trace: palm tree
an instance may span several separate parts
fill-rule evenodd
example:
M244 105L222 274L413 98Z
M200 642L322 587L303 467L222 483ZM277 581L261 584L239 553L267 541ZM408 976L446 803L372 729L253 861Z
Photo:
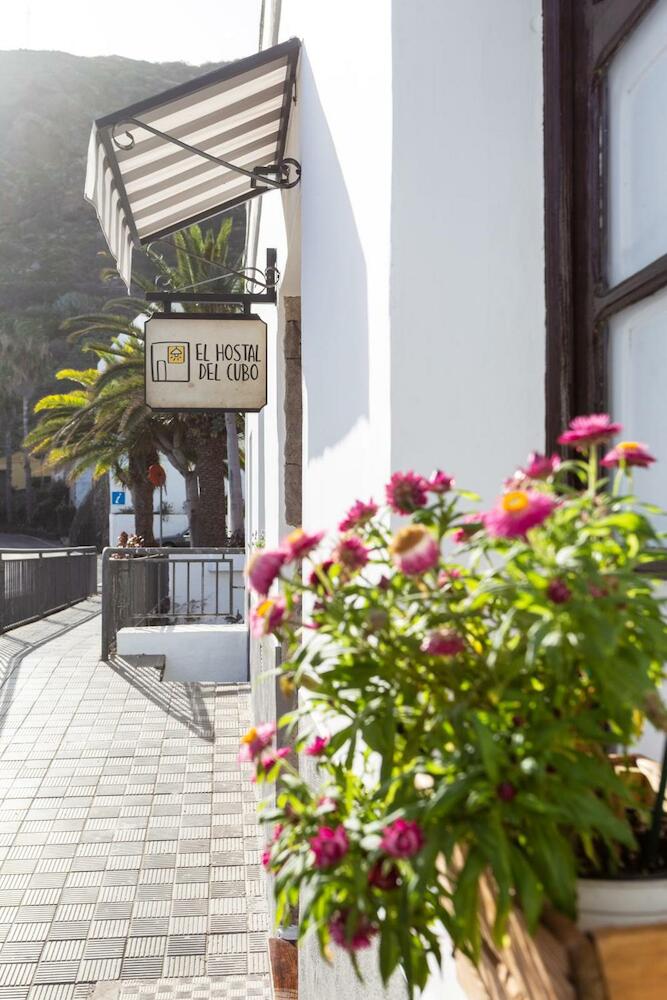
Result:
M215 280L217 291L231 292L238 291L242 280L237 274L221 274L220 267L238 271L241 261L231 255L230 238L234 219L229 215L220 225L217 234L210 230L204 231L196 224L174 235L175 264L169 263L164 256L151 251L151 255L164 282L171 288L184 290L205 285ZM218 496L218 482L225 460L225 446L230 499L230 518L229 533L236 541L243 540L244 524L239 437L239 413L224 413L224 430L218 417L207 418L199 423L198 436L202 445L200 459L201 468L200 487L202 494L201 513L202 521L212 533L224 507L224 495ZM200 311L197 305L184 304L185 311ZM231 308L220 304L217 311L226 312Z
M143 430L126 427L121 430L125 417L122 396L99 388L101 373L97 367L84 370L63 369L56 374L56 379L74 382L80 387L65 393L47 395L39 400L35 408L41 419L27 437L27 443L34 454L46 455L48 463L54 468L66 470L69 478L74 479L90 468L97 478L109 471L131 490L135 515L135 529L149 546L155 544L153 532L153 487L147 477L147 469L158 457L152 439ZM100 360L107 361L108 352L97 352Z
M38 388L49 374L49 362L51 350L49 318L39 310L29 310L23 314L16 316L5 316L0 324L0 366L14 388L14 392L21 403L23 438L27 437L30 429L31 403ZM24 444L23 455L25 486L26 520L30 524L33 518L34 498L30 452Z

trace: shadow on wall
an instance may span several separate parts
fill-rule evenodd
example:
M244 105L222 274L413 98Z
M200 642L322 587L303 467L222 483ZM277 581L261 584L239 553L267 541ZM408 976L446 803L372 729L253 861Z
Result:
M303 180L301 185L302 241L302 327L303 375L306 389L308 458L315 459L342 440L360 419L369 415L369 377L367 269L351 204L341 167L321 103L311 65L304 49L301 59L301 95Z

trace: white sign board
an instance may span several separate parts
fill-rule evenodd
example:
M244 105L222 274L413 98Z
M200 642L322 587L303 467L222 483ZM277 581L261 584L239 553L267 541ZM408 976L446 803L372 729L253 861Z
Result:
M266 405L267 366L267 339L266 324L256 316L181 314L154 315L145 324L146 404L156 410L229 410L256 413Z

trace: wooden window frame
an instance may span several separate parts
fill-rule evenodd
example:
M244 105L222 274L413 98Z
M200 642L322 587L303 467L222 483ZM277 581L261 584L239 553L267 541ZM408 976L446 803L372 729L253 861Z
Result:
M607 212L606 208L608 144L607 68L616 51L657 0L543 0L544 40L544 119L546 352L546 444L551 447L562 428L576 414L606 410L608 404L607 381L607 326L611 315L667 286L667 253L613 287L607 282Z

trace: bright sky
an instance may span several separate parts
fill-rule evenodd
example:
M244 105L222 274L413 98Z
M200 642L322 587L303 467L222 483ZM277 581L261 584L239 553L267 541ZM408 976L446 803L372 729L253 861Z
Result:
M193 64L239 58L257 52L261 0L13 0L3 5L1 18L0 49L18 49L59 50L82 56L107 55L112 54L151 61L182 61Z

